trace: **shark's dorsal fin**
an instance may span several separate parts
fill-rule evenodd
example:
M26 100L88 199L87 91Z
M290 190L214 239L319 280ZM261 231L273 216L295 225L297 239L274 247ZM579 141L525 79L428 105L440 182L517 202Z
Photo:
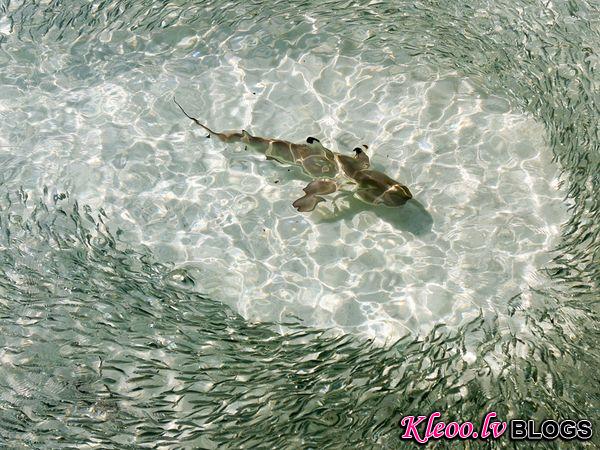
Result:
M306 138L306 146L314 152L317 152L329 160L333 161L335 157L333 152L329 149L323 146L323 145L317 138L311 137Z
M370 160L368 155L367 155L365 151L369 147L365 144L363 144L362 147L357 147L352 150L355 152L355 158L363 163L365 169L370 167Z
M316 138L312 137L308 137L306 140L308 146L311 148L325 152L329 151L321 144L321 142Z
M311 194L307 194L293 202L293 207L295 208L300 212L308 212L314 210L318 203L325 201L323 197L317 195Z

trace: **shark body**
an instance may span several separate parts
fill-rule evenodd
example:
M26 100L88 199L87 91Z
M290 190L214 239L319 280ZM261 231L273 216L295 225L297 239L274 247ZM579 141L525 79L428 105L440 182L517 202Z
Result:
M299 212L313 211L319 202L325 201L324 195L332 194L340 188L343 181L348 181L356 185L355 196L366 203L396 207L404 205L413 196L408 188L380 171L370 169L370 160L365 152L368 146L354 148L355 156L350 156L341 154L324 147L317 138L308 137L305 143L293 143L285 140L264 138L252 135L245 130L235 131L215 132L195 118L189 115L178 102L174 100L183 113L213 137L225 143L241 143L273 160L283 163L298 165L310 176L314 178L303 190L305 194L292 203Z

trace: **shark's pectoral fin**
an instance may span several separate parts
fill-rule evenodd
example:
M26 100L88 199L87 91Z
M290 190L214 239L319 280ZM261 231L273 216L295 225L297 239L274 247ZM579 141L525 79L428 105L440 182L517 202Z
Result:
M338 186L334 180L325 178L320 178L322 179L313 180L303 189L305 193L309 195L313 194L324 195L330 194L336 191Z
M293 206L300 212L306 212L313 211L319 202L325 201L324 198L317 195L311 194L307 194L294 201Z
M314 210L317 204L326 200L320 196L330 194L336 191L338 187L336 182L333 179L321 178L310 182L304 189L305 195L294 202L293 205L299 212L306 212Z

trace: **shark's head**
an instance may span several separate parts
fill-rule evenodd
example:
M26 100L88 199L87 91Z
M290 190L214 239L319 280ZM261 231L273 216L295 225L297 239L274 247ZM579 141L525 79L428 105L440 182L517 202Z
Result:
M395 207L404 205L408 200L412 199L412 195L408 188L397 182L387 189L381 197L381 201L387 206Z

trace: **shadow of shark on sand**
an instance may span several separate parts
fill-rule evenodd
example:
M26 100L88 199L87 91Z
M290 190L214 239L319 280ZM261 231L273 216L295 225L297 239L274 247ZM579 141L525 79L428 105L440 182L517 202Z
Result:
M319 217L315 214L317 223L332 223L340 221L351 221L356 215L366 211L371 211L378 217L391 225L395 228L402 231L406 231L416 236L420 236L431 232L433 219L431 215L422 204L413 199L408 200L403 206L397 207L390 207L383 205L374 205L368 204L351 195L346 195L343 200L345 204L341 208L336 206L333 212L324 213Z

